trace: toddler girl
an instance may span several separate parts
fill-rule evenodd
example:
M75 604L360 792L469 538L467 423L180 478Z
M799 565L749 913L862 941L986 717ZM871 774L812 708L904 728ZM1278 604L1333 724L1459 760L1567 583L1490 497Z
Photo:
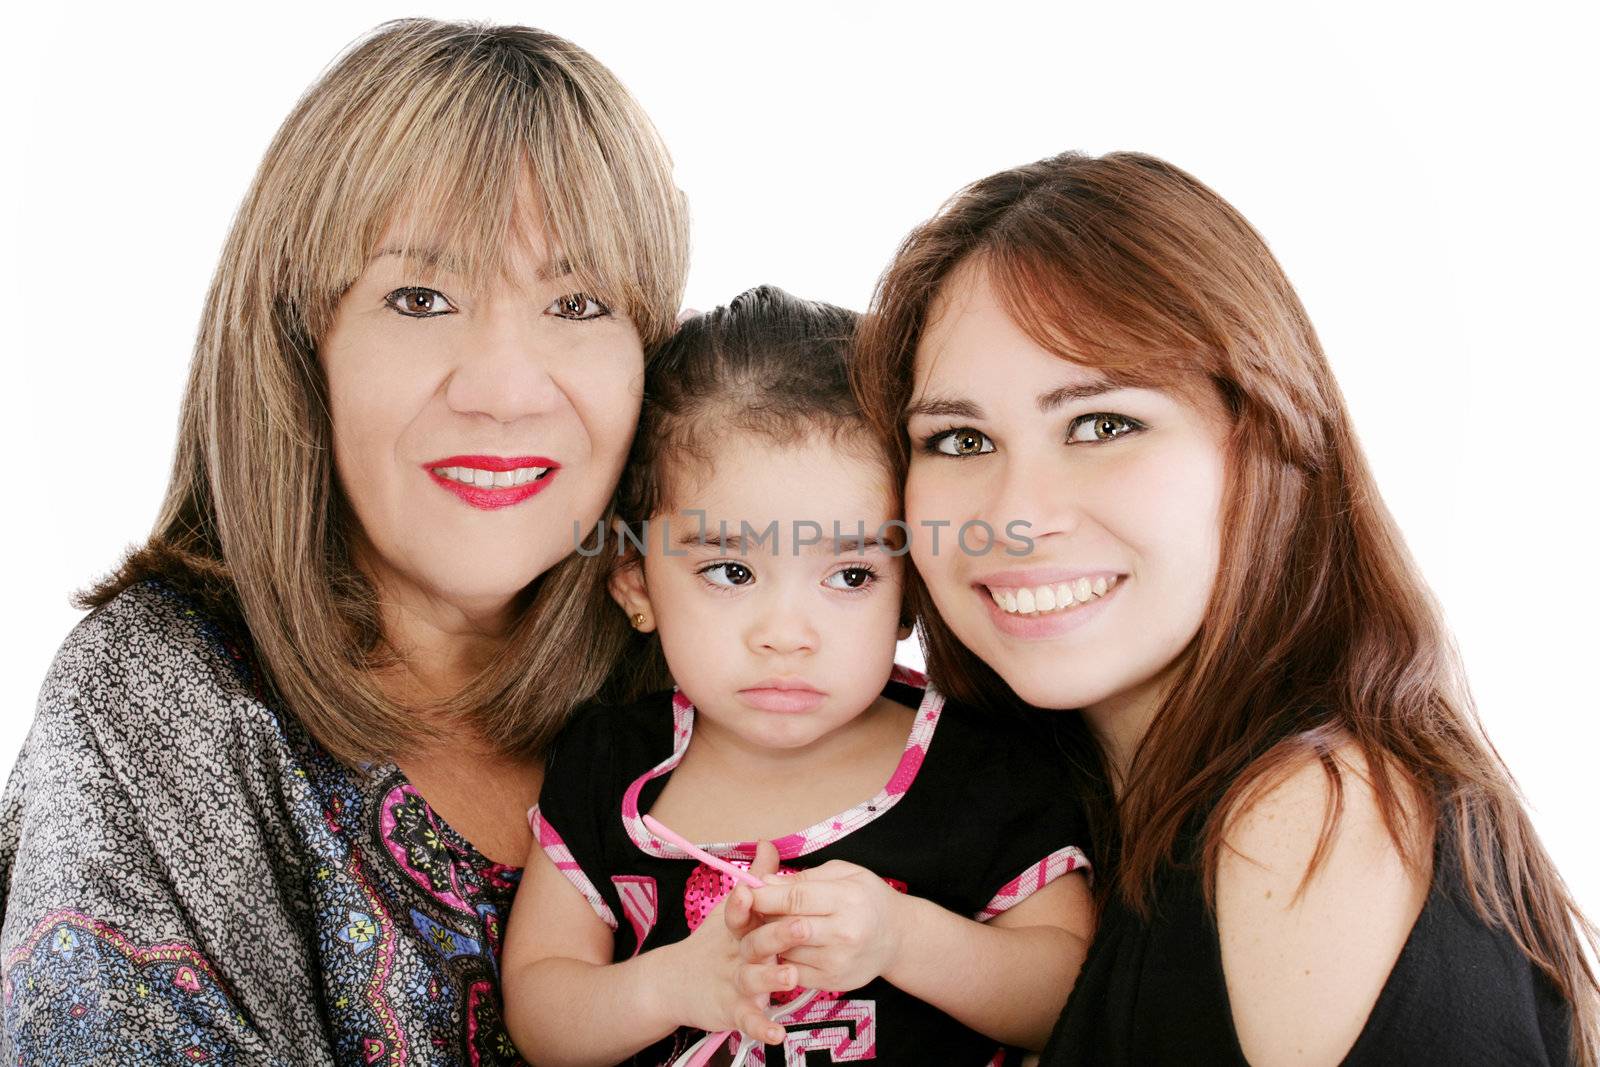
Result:
M610 592L648 642L642 661L663 663L675 685L629 704L581 711L553 746L532 826L536 837L509 928L503 975L509 1028L523 1054L538 1064L669 1064L708 1055L719 1031L742 1031L757 1043L749 1060L769 1064L1002 1064L1010 1047L1041 1048L1074 980L1092 920L1084 878L1060 876L1084 868L1082 819L1063 786L1058 756L1030 729L945 702L918 674L892 663L896 641L911 632L901 613L905 537L887 461L861 421L847 379L854 314L763 286L685 324L648 366L643 417L619 497L621 553ZM644 815L766 883L754 891L654 834Z

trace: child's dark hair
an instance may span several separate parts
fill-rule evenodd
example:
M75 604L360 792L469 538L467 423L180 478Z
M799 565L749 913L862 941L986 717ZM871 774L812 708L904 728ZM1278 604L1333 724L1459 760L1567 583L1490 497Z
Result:
M689 319L651 355L645 375L643 412L618 492L617 515L628 524L638 524L665 509L670 502L669 464L681 475L685 462L706 465L713 459L713 444L730 432L752 433L781 444L797 443L816 431L830 433L849 446L875 448L849 382L849 353L859 314L827 303L800 299L774 286L758 286L738 295L729 304Z

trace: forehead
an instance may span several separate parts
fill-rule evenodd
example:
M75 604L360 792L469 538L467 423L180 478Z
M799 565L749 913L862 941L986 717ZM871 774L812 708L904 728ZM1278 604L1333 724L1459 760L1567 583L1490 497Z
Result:
M755 434L736 432L718 439L709 462L680 464L672 473L672 511L704 510L711 525L719 520L790 523L807 519L827 525L836 519L853 524L858 519L874 524L892 517L894 505L888 466L859 443L834 439L833 434L814 433L793 444L782 444Z
M931 391L981 395L1023 388L1038 392L1046 388L1072 387L1105 381L1105 372L1071 361L1041 347L1012 318L981 263L968 262L950 275L929 307L928 320L915 354L914 367L915 396Z
M367 256L367 266L384 266L428 274L447 274L487 282L525 286L570 272L561 250L553 245L533 188L525 187L506 216L494 225L482 219L467 221L459 211L419 202L403 204L392 212L381 228Z

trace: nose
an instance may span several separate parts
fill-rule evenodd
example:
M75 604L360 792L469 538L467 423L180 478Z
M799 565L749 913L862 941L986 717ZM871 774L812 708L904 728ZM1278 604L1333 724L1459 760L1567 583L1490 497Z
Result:
M815 652L820 644L820 632L801 601L801 597L783 589L775 589L769 592L749 623L746 639L749 649L761 655L803 655Z
M446 401L452 410L466 414L482 414L504 423L551 411L562 402L562 391L552 372L559 354L549 337L543 335L538 321L505 306L493 307L463 336L446 389Z
M1025 555L1030 541L1071 535L1082 522L1082 487L1077 484L1071 466L1049 449L1014 448L1006 453L997 476L990 483L990 490L982 499L975 519L982 519L988 528L976 526L966 534L964 548L976 550L982 541L985 549Z

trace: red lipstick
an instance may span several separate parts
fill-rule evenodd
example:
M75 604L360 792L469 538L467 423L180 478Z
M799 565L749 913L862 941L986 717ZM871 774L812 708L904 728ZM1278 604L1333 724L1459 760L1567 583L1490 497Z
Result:
M454 455L422 464L424 470L435 483L471 506L483 510L494 510L515 505L532 497L550 484L561 467L555 460L537 456ZM437 472L447 468L467 469L495 473L531 468L545 468L541 475L520 485L486 487L466 484Z

